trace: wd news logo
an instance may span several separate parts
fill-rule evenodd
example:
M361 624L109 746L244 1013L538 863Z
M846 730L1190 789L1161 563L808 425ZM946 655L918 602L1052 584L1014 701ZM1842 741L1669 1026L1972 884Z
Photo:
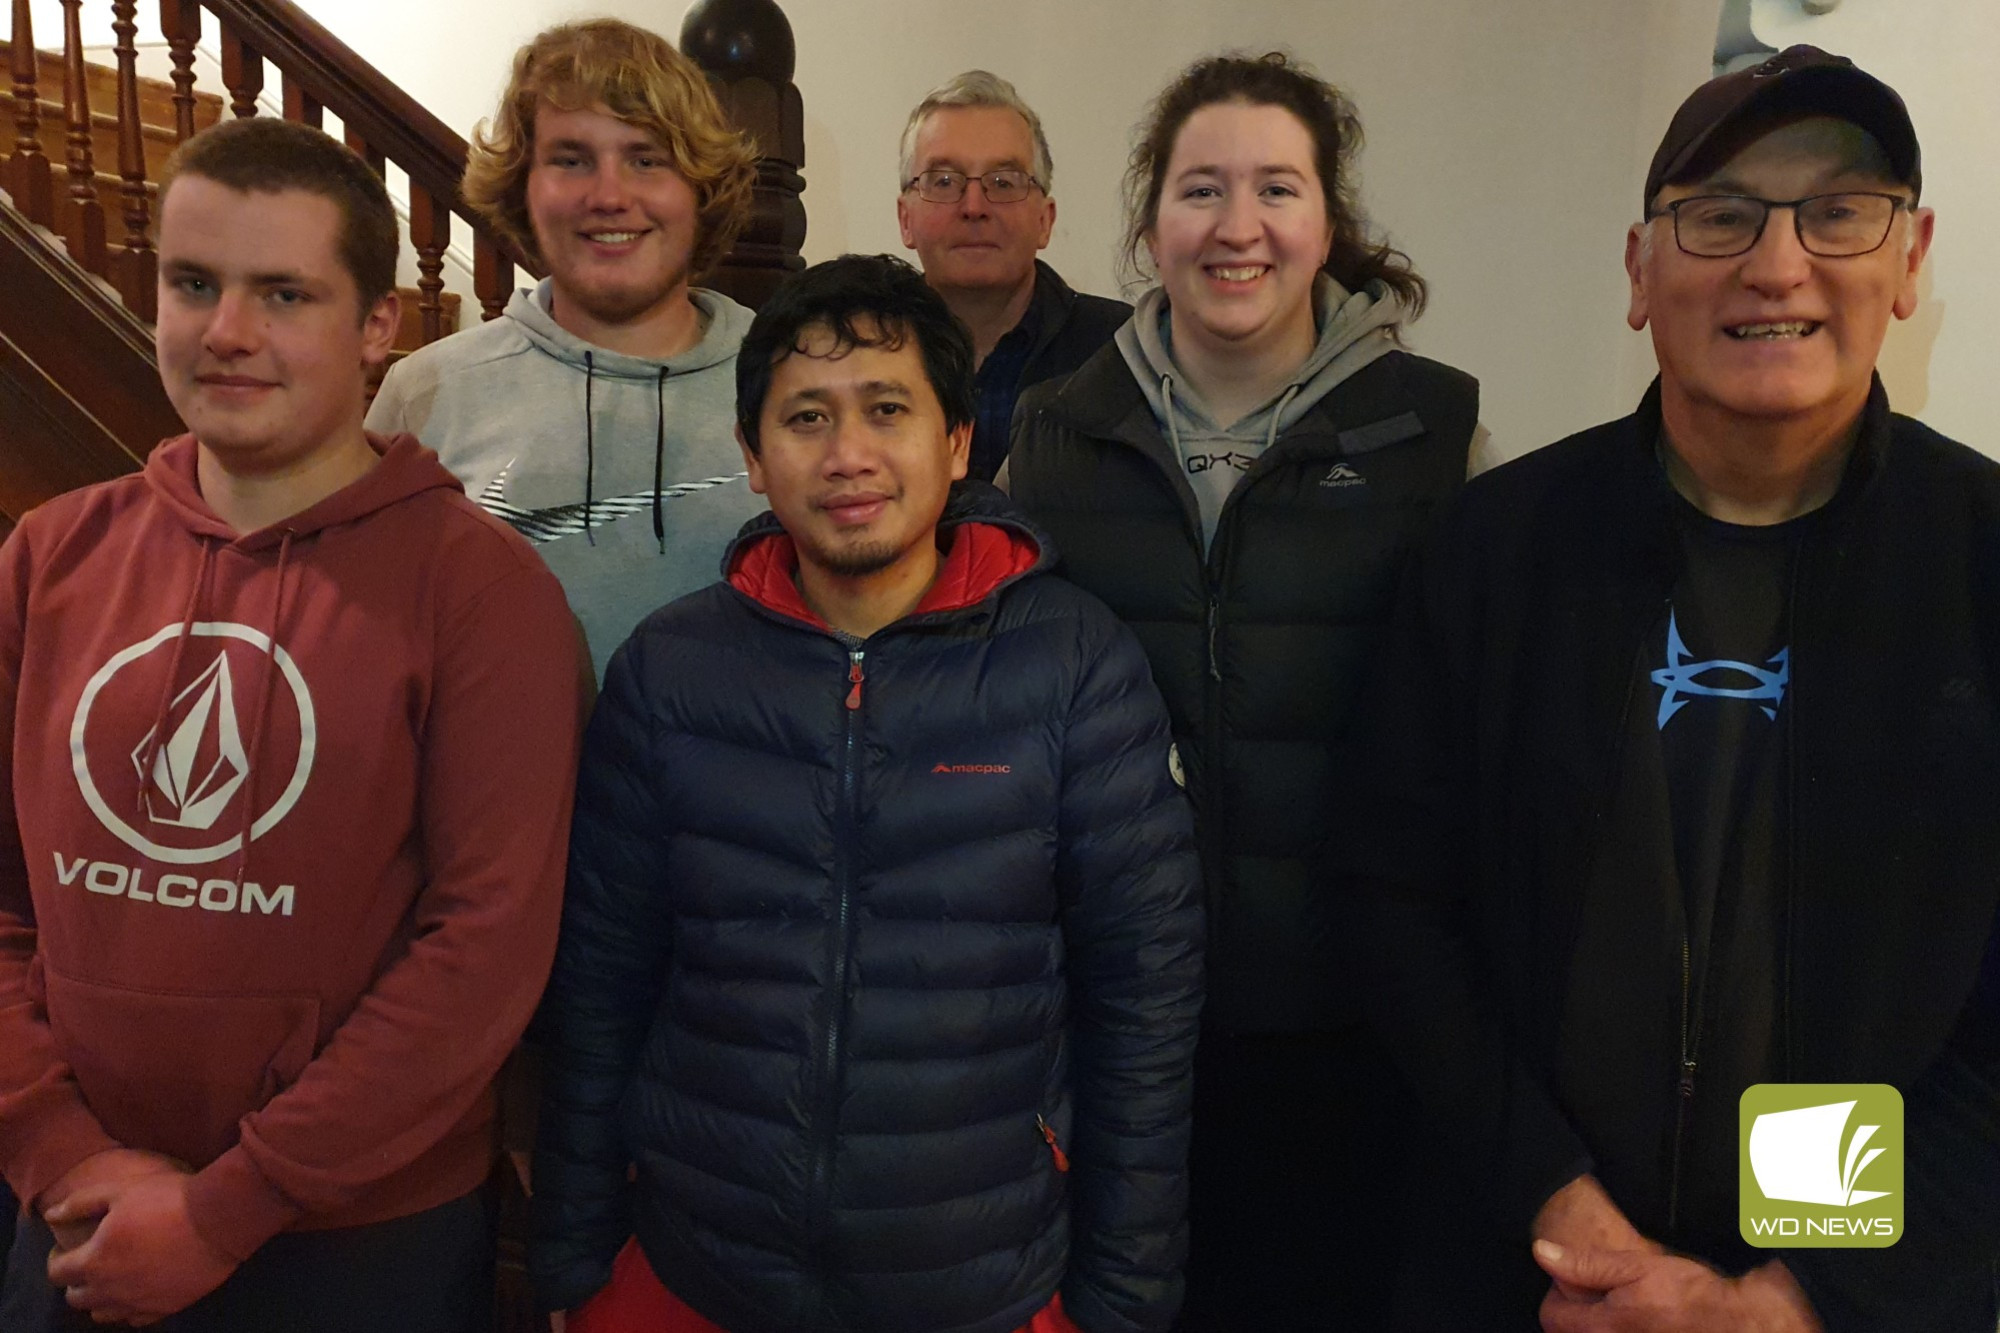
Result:
M1902 1235L1904 1215L1904 1110L1901 1095L1893 1086L1874 1084L1758 1084L1746 1089L1740 1103L1740 1231L1746 1242L1757 1247L1880 1248L1894 1244Z

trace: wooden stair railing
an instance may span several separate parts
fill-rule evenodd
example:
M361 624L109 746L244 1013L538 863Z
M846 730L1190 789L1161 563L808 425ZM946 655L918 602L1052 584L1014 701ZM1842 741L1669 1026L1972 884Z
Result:
M194 65L207 11L219 24L218 47L228 108L236 117L257 115L268 63L280 73L284 117L320 126L329 111L341 121L347 142L379 171L393 163L409 176L412 237L419 273L419 323L423 343L449 332L442 270L456 214L471 231L475 294L487 319L499 315L511 293L516 265L537 271L516 249L471 214L458 190L467 152L464 140L289 0L157 0L159 27L171 59L176 141L191 136L202 122ZM16 137L5 180L18 212L63 236L69 255L87 271L110 282L133 313L149 322L155 313L156 262L150 238L154 163L147 158L137 65L138 0L109 0L117 61L115 109L119 214L117 240L110 239L94 139L91 79L80 36L85 0L63 0L62 98L66 147L60 191L39 130L43 103L28 0L13 0L11 59Z

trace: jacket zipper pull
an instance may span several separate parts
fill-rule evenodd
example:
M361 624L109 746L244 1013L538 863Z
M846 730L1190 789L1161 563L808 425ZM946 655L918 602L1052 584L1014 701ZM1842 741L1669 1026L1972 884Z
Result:
M1067 1173L1070 1168L1069 1159L1060 1146L1055 1132L1039 1112L1036 1117L1036 1124L1049 1147L1053 1157L1056 1170L1060 1173Z
M1685 1099L1691 1099L1694 1093L1696 1061L1692 1059L1682 1060L1679 1084L1679 1094Z
M864 680L863 665L864 652L860 650L850 652L850 670L848 678L851 683L851 689L846 698L845 705L848 710L858 710L861 705L862 684Z

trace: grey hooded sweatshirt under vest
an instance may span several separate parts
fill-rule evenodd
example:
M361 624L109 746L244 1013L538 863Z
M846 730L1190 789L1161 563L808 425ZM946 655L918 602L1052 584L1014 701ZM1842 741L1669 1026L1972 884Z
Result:
M707 323L698 345L665 362L625 355L591 345L558 327L550 312L550 282L516 292L502 317L460 332L409 355L390 370L367 417L369 430L414 433L462 481L469 496L536 544L583 624L599 679L611 654L651 610L716 580L723 551L744 522L767 507L749 488L734 436L735 356L752 317L749 310L719 293L697 288L689 293Z
M1234 486L1279 436L1336 386L1396 346L1393 326L1408 316L1400 300L1379 284L1352 294L1323 274L1315 281L1314 296L1318 336L1315 348L1278 395L1225 428L1216 424L1214 415L1173 359L1167 298L1163 288L1151 288L1138 302L1132 319L1119 329L1114 340L1144 393L1155 419L1179 456L1201 509L1204 548L1212 541L1223 506Z

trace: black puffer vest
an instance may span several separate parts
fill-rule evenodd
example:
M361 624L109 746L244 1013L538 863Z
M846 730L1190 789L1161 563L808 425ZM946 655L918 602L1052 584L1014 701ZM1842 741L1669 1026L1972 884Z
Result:
M1334 776L1346 767L1350 710L1361 671L1388 621L1406 557L1462 483L1477 416L1477 381L1449 367L1396 350L1344 381L1279 438L1230 494L1205 560L1196 498L1119 349L1111 344L1069 378L1024 393L1009 458L1012 495L1063 551L1062 573L1105 601L1140 638L1167 704L1199 831L1209 912L1207 1025L1239 1032L1326 1031L1360 1021L1345 949L1352 937L1346 905L1329 878L1327 853L1343 817L1333 804Z

